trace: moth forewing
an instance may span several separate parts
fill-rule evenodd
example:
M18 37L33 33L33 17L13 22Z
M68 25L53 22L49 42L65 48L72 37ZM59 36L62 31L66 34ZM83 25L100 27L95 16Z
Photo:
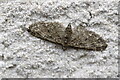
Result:
M94 32L88 30L83 27L79 27L75 29L73 29L71 28L71 24L68 24L68 26L66 28L61 24L57 22L38 22L36 23L35 23L29 26L29 30L28 30L33 36L38 37L42 39L43 39L56 43L60 44L66 47L69 46L78 48L82 48L87 49L100 51L103 50L105 50L107 46L106 41L104 39Z
M99 36L101 35L99 35L94 32L88 30L82 27L78 28L76 28L74 32L73 30L73 34L70 36L72 36L71 40L69 44L69 46L74 46L74 47L87 49L100 51L105 49L107 46L106 41L101 37Z

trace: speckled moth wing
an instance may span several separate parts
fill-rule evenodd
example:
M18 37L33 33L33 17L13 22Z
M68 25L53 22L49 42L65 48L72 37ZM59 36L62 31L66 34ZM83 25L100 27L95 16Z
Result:
M71 36L71 40L68 44L69 46L73 46L74 47L87 49L92 50L104 50L107 46L106 41L101 37L97 34L95 32L89 31L86 29L82 27L78 26L78 28L74 30L72 35Z
M74 30L72 29L70 23L67 27L66 29L64 26L57 22L37 22L39 23L35 23L29 26L29 32L34 36L40 38L56 43L63 45L65 47L69 46L78 48L82 48L92 50L102 51L102 50L106 49L107 45L105 40L97 34L94 32L88 30L84 28L79 26L75 29Z
M35 23L29 26L29 31L33 36L47 40L53 42L61 44L62 42L62 38L64 31L65 27L62 27L64 26L57 22L38 22L36 23Z

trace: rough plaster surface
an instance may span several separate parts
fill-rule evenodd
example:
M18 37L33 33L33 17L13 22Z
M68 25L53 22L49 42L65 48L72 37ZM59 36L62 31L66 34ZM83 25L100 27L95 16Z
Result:
M7 77L14 78L12 77L20 78L24 77L45 78L68 78L66 77L73 78L105 78L110 77L108 78L113 78L117 77L118 73L118 29L117 31L118 27L117 28L118 22L118 12L117 10L118 0L104 1L100 0L94 1L87 1L73 0L75 1L69 0L71 1L65 0L45 0L37 2L36 1L32 2L30 0L26 2L21 1L1 2L0 5L0 78ZM68 23L72 22L72 27L74 28L79 24L83 26L87 29L95 32L100 35L106 40L108 45L107 49L101 52L99 51L89 51L82 49L80 49L76 50L71 48L66 50L67 51L63 51L61 46L56 44L51 43L37 38L32 36L27 32L26 27L27 29L31 23L38 22L39 21L57 21L61 23L66 26L67 26Z

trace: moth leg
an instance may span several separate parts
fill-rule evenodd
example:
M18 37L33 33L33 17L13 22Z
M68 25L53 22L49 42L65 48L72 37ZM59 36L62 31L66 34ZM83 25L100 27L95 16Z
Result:
M74 49L77 51L80 49L76 48Z
M62 46L63 51L67 50L67 47L66 46Z

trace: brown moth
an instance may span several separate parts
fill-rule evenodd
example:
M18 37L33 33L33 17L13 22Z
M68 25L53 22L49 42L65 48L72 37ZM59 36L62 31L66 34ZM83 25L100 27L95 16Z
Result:
M61 24L57 22L38 22L30 25L28 30L33 36L46 40L56 43L61 44L63 46L63 50L66 50L66 47L71 47L85 49L90 50L101 51L106 49L107 45L105 40L97 34L94 32L88 30L84 28L79 26L75 29L73 30L71 27L71 26L70 22L66 28Z

